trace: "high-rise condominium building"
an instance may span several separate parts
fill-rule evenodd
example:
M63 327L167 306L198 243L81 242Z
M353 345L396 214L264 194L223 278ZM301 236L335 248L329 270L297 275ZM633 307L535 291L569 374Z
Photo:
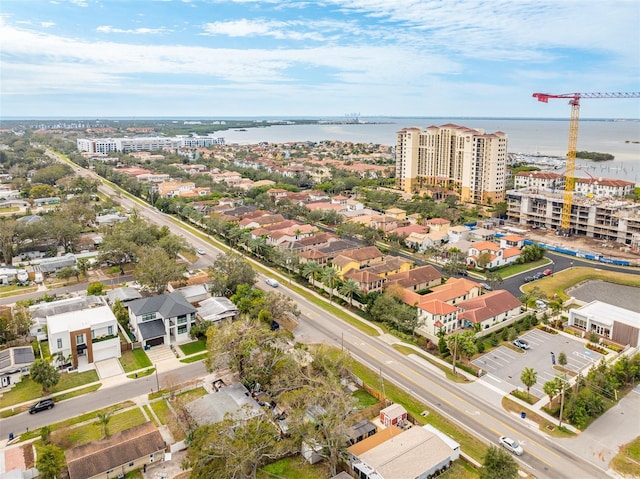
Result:
M502 132L487 134L482 131L452 124L439 125L421 129L416 127L403 129L397 133L396 158L396 176L398 187L405 192L413 193L429 186L442 186L452 188L458 191L462 201L483 204L494 204L505 200L505 180L507 161L507 135Z

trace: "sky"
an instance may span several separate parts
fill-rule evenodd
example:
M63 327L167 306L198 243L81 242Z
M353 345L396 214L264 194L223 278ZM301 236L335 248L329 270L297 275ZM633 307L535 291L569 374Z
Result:
M346 115L410 117L507 117L568 118L570 111L567 99L556 99L544 104L531 97L533 93L640 92L640 0L318 0L1 0L0 5L0 117L12 117L342 117ZM640 118L640 99L582 99L580 118Z

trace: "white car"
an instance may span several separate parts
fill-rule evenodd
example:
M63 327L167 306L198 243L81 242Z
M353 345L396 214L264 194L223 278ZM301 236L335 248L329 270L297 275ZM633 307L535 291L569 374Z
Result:
M499 439L500 445L509 451L521 457L524 451L521 445L516 441L510 438L502 435Z
M265 280L266 284L267 284L275 288L276 288L280 285L279 284L276 280L271 278L268 278Z
M517 347L524 350L528 350L530 348L530 344L526 340L519 338L518 338L512 342Z
M205 255L206 251L205 253L205 250L200 248L200 249L197 250L197 253L200 255Z

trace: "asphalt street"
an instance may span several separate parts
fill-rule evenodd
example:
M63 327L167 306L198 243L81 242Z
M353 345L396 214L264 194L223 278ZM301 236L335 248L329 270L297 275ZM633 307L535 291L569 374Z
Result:
M323 309L288 288L281 282L280 291L294 298L302 311L301 324L296 330L297 339L304 342L324 342L348 349L355 357L375 371L379 371L385 382L393 382L476 436L489 443L496 444L498 436L507 434L522 442L527 452L517 460L538 478L574 478L579 470L581 478L593 478L608 477L602 468L596 467L535 428L503 410L498 402L485 399L474 391L480 383L474 381L468 385L452 384L431 368L419 361L398 352L391 345L395 338L386 336L372 337L332 316ZM161 226L166 225L175 233L185 236L194 247L204 249L209 259L219 252L212 244L193 234L192 228L165 215L150 207L140 205L124 195L116 199L125 207L135 208L152 222ZM146 392L149 384L141 383L139 392L130 387L114 388L89 395L99 397L86 404L87 410L101 407L102 401L110 404ZM552 255L555 271L562 269L561 265L572 262L575 267L584 261L577 259L569 260L559 255ZM507 279L501 287L506 287L517 296L522 280L516 277ZM62 407L53 408L56 414L73 416L78 413L78 409ZM103 185L99 188L111 196L118 196L109 188ZM187 380L189 374L180 369L180 377ZM603 265L603 269L626 270L620 268ZM11 419L20 424L21 415ZM592 263L585 261L583 265L593 267ZM198 377L196 371L191 371L192 377ZM485 392L491 393L491 388L484 388ZM261 282L260 287L270 288ZM494 393L496 398L502 394Z

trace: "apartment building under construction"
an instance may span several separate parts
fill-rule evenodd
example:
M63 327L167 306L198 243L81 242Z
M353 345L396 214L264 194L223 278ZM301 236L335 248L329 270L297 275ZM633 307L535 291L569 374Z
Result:
M397 133L396 156L396 176L398 188L408 193L415 193L430 186L438 186L450 188L458 192L462 201L480 204L494 204L504 200L506 171L507 167L507 135L501 132L485 134L483 130L470 128L453 124L446 124L439 126L430 126L424 129L416 127L403 129Z
M605 241L611 241L630 246L632 250L637 251L640 247L640 204L634 203L620 199L581 195L574 192L571 213L571 233ZM560 230L564 197L563 192L536 188L523 188L506 192L506 199L508 207L507 216L522 225L537 228Z

